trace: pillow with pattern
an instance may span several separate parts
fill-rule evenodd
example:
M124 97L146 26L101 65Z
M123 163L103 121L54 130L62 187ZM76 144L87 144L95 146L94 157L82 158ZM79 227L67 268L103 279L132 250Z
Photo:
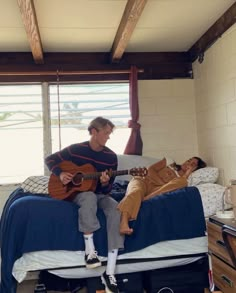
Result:
M194 186L205 183L215 183L217 180L219 176L219 169L215 167L205 167L195 171L189 176L188 181L188 186Z
M35 193L44 194L48 194L48 186L49 176L29 176L21 185L21 187L24 191L25 192Z

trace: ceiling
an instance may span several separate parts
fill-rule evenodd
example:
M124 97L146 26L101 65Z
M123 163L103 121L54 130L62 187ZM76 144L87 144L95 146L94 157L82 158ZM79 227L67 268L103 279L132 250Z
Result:
M45 64L45 54L50 53L110 53L112 63L121 61L124 54L133 53L187 52L195 48L204 50L209 46L209 42L199 43L201 39L220 18L221 20L215 38L220 36L224 31L235 22L236 6L235 0L106 0L0 0L1 7L0 14L0 54L8 53L31 52L35 64Z

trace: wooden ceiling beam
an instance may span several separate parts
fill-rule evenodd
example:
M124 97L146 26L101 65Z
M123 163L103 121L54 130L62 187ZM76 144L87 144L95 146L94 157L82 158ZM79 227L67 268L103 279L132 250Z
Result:
M135 27L139 19L148 0L128 0L119 26L112 46L111 53L111 61L114 62L119 62L127 46Z
M129 71L131 65L135 65L141 70L138 74L140 80L153 79L192 78L192 65L188 53L184 52L152 53L148 52L138 53L124 53L123 57L120 63L110 63L110 53L97 53L44 53L44 64L38 65L33 62L32 57L30 53L0 53L0 82L17 82L51 81L55 81L57 70L61 73L60 81L91 81L128 80L129 75L125 73L121 75L121 71ZM110 74L102 74L89 76L88 74L76 75L77 71L101 71L110 72ZM50 75L46 72L54 72L55 76Z
M134 52L124 53L123 57L120 63L116 64L110 64L110 56L109 52L78 53L74 52L67 52L69 53L62 52L54 53L44 53L44 66L51 65L63 65L67 64L69 66L82 66L94 68L98 65L108 65L112 67L118 68L121 64L130 65L146 64L148 65L166 63L175 63L190 62L189 54L186 52ZM9 66L12 65L26 65L24 66L32 65L32 67L36 67L33 61L31 53L27 52L0 52L0 66L3 65ZM44 67L42 64L40 67Z
M36 64L40 64L44 63L42 46L37 19L34 5L33 0L17 0L19 6L23 21L28 40L29 41L33 57Z
M233 25L235 24L236 20L236 1L217 21L213 24L199 40L190 48L188 52L190 55L191 61L194 62L198 57L200 62L203 61L204 52L215 43L216 40L223 35L223 33L227 30Z

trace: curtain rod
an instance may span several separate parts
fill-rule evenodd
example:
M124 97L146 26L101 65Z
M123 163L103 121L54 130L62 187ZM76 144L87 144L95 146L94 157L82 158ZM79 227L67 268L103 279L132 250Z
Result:
M94 70L88 71L90 70L74 71L36 71L31 72L27 71L23 72L0 72L0 76L23 76L27 75L40 76L40 75L45 76L54 76L60 75L58 76L69 75L90 75L107 74L105 75L112 74L128 74L132 71L128 69L129 70ZM138 69L138 73L141 73L145 71L142 69Z

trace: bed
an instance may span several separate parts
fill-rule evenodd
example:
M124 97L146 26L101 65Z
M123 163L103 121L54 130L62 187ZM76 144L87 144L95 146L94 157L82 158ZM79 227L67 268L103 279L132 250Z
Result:
M53 199L47 193L47 179L43 178L36 188L31 179L25 182L11 194L4 208L1 220L1 253L2 257L0 293L15 293L17 282L21 282L26 279L28 272L45 270L64 278L87 278L99 276L105 267L94 270L87 270L84 265L84 246L82 234L78 232L77 221L77 208L74 203ZM221 209L224 187L214 183L217 179L209 178L204 182L210 173L208 169L208 175L203 174L202 179L190 178L189 187L153 198L143 203L140 212L136 221L130 222L135 231L133 235L126 237L124 250L119 253L117 269L117 274L138 272L189 264L194 262L206 256L207 250L207 242L205 222L205 218L215 213L217 209ZM106 223L102 211L98 210L98 216L102 226L94 235L95 244L104 266L106 262L107 247L106 242ZM118 169L129 169L135 166L146 166L158 160L153 158L123 155L118 158ZM111 195L118 201L123 197L129 178L121 175L115 182Z

